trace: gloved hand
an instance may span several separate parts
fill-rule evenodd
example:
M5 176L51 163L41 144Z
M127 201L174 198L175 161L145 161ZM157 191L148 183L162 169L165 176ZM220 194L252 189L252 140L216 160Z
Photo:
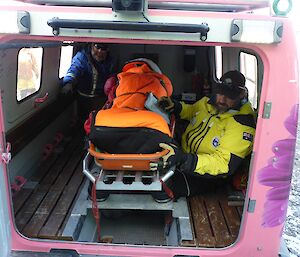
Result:
M61 90L61 93L65 95L68 94L72 94L73 92L73 85L70 83L68 83L64 85Z
M174 111L175 105L171 98L170 97L166 97L164 96L160 98L159 98L157 103L159 108L166 112L172 113Z
M186 160L186 154L180 149L175 145L173 144L160 143L159 146L163 149L169 150L169 153L164 156L162 156L163 166L164 168L169 167L180 165L182 163Z
M179 148L176 145L172 144L160 143L159 146L163 149L169 150L169 151L166 155L161 157L161 162L157 163L151 163L150 166L150 170L154 171L174 166L178 167L178 169L184 172L191 173L195 170L197 162L197 155L189 153L185 153Z
M168 113L174 113L176 115L181 113L182 107L181 103L177 101L172 99L169 97L162 97L158 100L157 104L159 108Z

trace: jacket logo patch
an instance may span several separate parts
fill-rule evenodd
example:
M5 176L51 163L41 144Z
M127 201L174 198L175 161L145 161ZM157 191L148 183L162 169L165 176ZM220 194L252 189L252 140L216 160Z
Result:
M219 139L220 140L218 137L214 137L212 140L212 143L213 147L216 147L214 148L218 147L219 143Z
M191 119L190 123L193 127L196 123L196 121L197 121L195 116Z
M246 140L250 141L251 143L253 140L253 135L249 133L245 132L243 132L243 139Z

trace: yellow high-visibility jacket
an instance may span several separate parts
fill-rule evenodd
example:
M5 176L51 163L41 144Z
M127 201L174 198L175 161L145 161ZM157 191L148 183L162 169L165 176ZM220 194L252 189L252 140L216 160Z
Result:
M251 153L253 147L253 143L255 132L255 114L249 101L242 105L239 110L235 110L231 109L225 113L219 114L217 110L211 103L215 100L205 97L192 105L186 104L182 102L182 110L179 116L183 119L189 120L190 122L182 137L182 147L185 152L197 154L198 159L195 171L201 175L205 174L215 176L219 175L224 176L231 175L238 167L244 158Z

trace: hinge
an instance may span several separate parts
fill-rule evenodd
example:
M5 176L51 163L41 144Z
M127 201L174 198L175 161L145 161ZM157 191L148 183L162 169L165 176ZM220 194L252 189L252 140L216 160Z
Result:
M249 199L248 204L248 206L247 211L251 213L254 213L256 204L256 200L253 200Z
M272 102L264 102L264 105L262 118L266 119L270 119L271 113Z
M8 142L6 145L6 149L4 150L3 151L1 155L2 159L2 161L6 164L8 164L10 162L11 158L11 151L10 153L11 148L11 144Z

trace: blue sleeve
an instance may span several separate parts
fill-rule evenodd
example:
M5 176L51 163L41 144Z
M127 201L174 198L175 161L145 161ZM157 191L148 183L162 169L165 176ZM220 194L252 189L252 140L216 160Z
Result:
M63 79L63 85L67 84L68 83L76 84L78 81L80 76L85 73L88 68L88 60L84 52L80 51L73 57L70 67L67 72Z

